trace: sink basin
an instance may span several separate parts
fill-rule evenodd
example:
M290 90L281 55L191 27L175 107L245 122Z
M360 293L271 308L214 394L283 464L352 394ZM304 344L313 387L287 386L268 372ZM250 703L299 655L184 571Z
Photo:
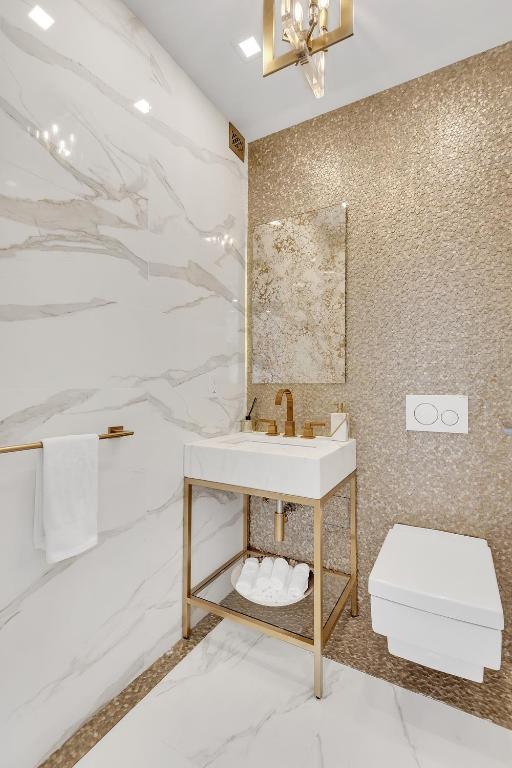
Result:
M190 443L184 446L184 473L186 477L306 498L320 499L347 476L356 469L356 441L352 439L343 443L320 437L313 439L274 437L259 433L238 433Z

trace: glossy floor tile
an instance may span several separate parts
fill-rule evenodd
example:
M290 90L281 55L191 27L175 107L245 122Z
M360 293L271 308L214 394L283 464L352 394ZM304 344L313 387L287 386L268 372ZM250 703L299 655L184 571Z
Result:
M370 768L374 766L396 768L502 768L512 765L512 732L498 726L327 659L325 663L325 698L319 702L312 696L312 656L307 652L223 621L77 764L80 768L140 768L180 768L203 767L220 768L257 767Z

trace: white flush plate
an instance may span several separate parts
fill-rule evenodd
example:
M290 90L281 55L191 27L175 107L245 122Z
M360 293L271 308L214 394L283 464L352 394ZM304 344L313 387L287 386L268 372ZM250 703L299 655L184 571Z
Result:
M411 431L421 431L455 433L468 433L468 397L463 395L406 395L406 430Z

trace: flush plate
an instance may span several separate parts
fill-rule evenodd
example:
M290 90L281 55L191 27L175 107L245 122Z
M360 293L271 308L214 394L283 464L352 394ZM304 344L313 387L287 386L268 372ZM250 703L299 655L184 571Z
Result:
M468 397L463 395L406 395L406 430L411 431L422 431L452 433L468 433Z

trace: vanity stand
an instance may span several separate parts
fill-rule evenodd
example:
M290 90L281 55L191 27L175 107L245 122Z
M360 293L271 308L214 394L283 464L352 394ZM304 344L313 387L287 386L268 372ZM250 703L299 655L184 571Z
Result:
M220 617L230 619L243 625L252 627L268 635L314 652L314 693L319 700L322 696L323 682L323 649L333 631L347 601L351 598L351 616L358 616L357 577L357 546L356 529L357 525L356 474L355 470L320 499L306 498L186 477L184 481L184 510L183 531L184 539L183 562L183 638L190 637L190 607L195 606ZM314 518L314 541L313 638L309 638L201 597L198 594L239 560L248 556L260 557L266 555L249 547L249 513L251 496L273 499L312 507ZM243 549L195 586L191 586L191 559L192 499L194 485L243 495ZM350 484L350 551L351 573L347 574L323 567L323 513L326 502L346 485ZM324 573L343 578L344 587L324 624L322 614ZM278 607L271 610L279 611Z

